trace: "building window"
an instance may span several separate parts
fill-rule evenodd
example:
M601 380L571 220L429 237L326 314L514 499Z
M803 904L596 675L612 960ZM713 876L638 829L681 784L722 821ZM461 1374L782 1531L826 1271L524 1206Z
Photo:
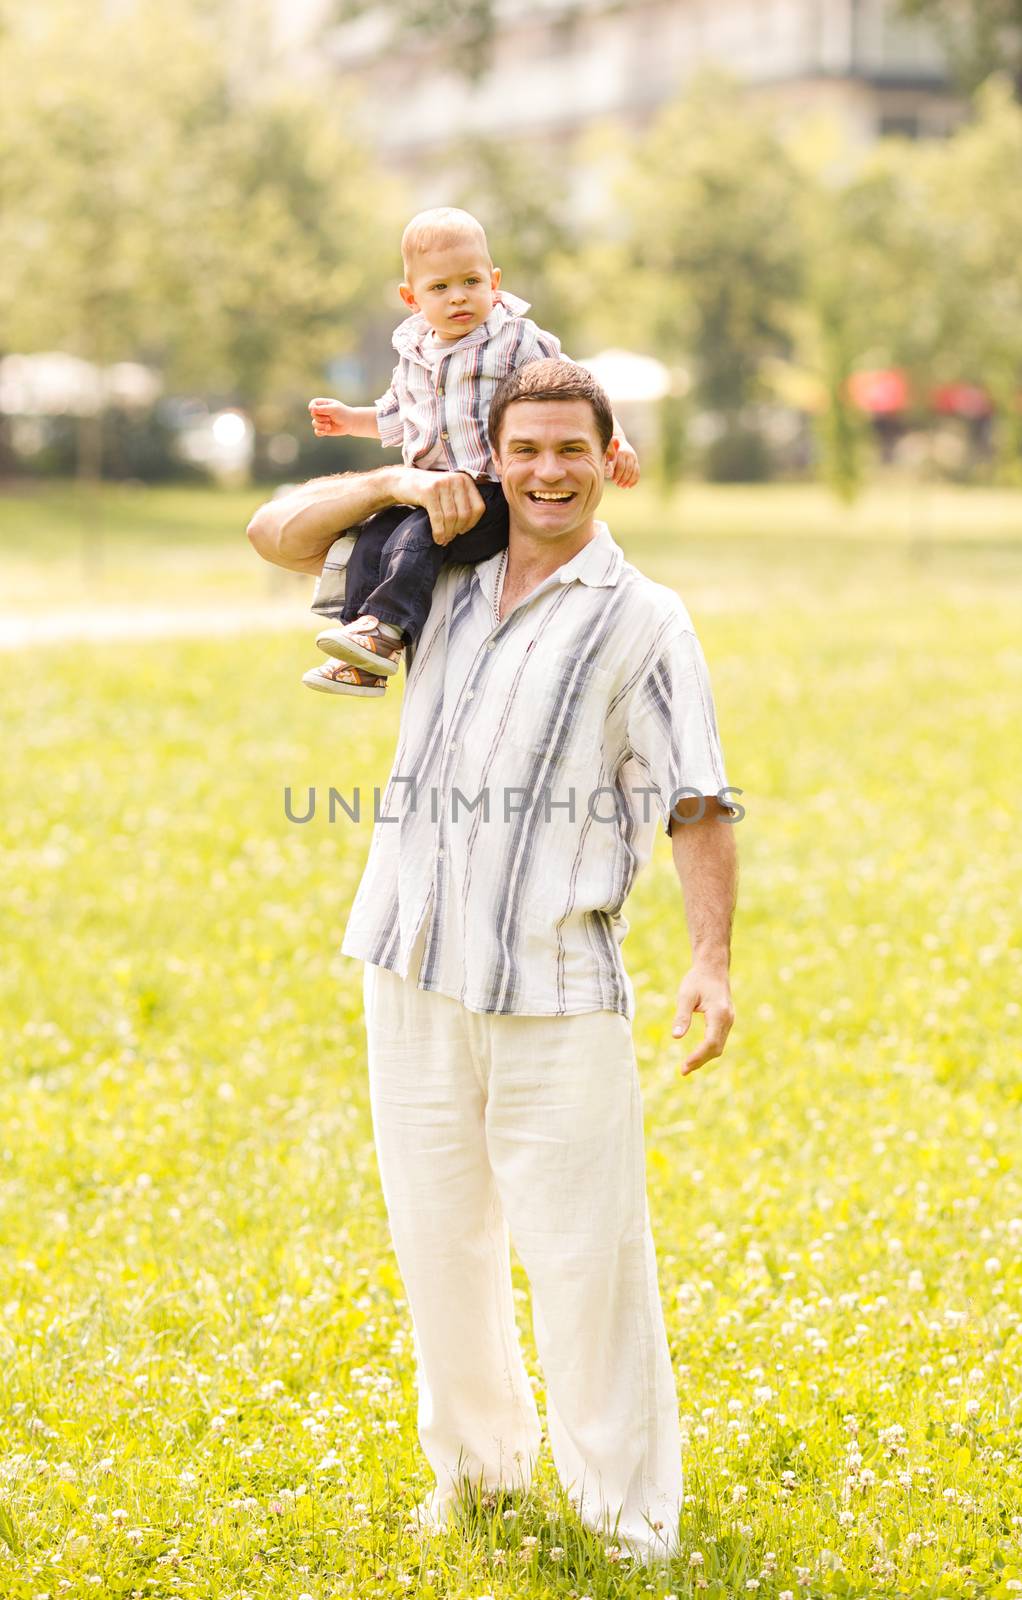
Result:
M909 113L907 114L883 114L879 120L879 133L881 137L896 137L912 139L918 139L922 133L919 115Z

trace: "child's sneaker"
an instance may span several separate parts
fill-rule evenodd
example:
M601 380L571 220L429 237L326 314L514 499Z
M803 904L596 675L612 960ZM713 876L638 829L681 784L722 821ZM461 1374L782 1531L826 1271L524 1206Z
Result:
M386 678L371 674L342 660L334 660L310 669L303 675L302 682L312 689L337 694L344 694L368 697L376 697L385 694Z
M316 640L318 647L331 656L375 674L390 675L398 671L404 646L401 630L395 626L380 622L373 616L363 616L346 625L321 631Z

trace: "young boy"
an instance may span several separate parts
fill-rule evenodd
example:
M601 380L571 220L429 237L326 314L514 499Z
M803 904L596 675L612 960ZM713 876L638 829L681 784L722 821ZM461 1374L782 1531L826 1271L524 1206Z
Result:
M384 445L401 445L405 464L428 470L465 472L473 478L486 507L474 528L445 545L435 543L427 513L420 508L394 507L369 518L329 552L312 609L344 624L321 631L316 644L335 660L305 672L302 682L319 691L364 696L381 696L406 646L414 646L424 624L436 580L444 561L478 563L507 547L508 509L495 472L487 434L487 413L496 384L508 372L531 361L562 354L558 340L525 317L527 303L500 289L501 271L493 266L483 228L467 211L439 207L416 215L404 230L401 247L405 278L398 291L412 313L397 329L392 342L400 358L387 393L369 407L349 407L334 399L314 399L309 406L315 434L379 438ZM614 419L620 444L613 480L626 488L639 481L638 461ZM347 563L342 568L333 553L343 541Z

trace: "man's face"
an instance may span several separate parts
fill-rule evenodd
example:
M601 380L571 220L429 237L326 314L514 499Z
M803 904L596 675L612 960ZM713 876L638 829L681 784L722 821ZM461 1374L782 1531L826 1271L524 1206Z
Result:
M495 457L514 527L533 538L554 540L583 529L590 523L602 496L606 472L617 454L617 440L612 440L607 452L602 451L592 406L584 399L546 400L521 399L510 403L503 417Z
M400 286L401 297L411 310L421 312L430 326L442 340L455 340L466 335L482 324L493 309L495 294L500 282L500 270L492 267L485 253L478 244L466 241L420 253L415 259L407 282Z

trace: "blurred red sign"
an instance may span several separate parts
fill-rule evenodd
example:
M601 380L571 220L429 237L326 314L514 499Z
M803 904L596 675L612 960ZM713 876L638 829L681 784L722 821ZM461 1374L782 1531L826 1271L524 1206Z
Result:
M952 383L941 386L934 390L931 398L934 409L939 412L961 416L967 418L979 418L989 415L992 408L987 392L978 385L966 383Z
M848 380L848 391L852 402L862 410L874 415L887 415L899 412L907 408L909 401L909 389L905 374L899 368L854 372Z

